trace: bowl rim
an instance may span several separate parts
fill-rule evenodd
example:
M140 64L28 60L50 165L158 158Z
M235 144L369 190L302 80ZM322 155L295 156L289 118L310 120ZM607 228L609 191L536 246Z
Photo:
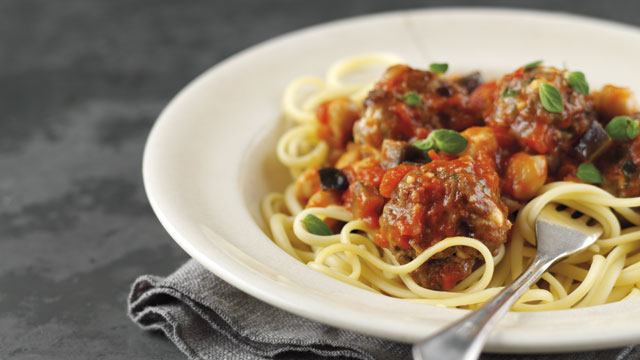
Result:
M441 7L435 8L391 11L351 17L314 25L280 35L243 50L214 65L199 75L178 92L159 115L151 130L144 148L142 168L144 188L151 206L159 220L173 239L193 258L227 282L247 293L277 307L308 318L332 325L385 338L398 339L397 335L379 331L373 331L351 321L353 317L334 318L330 319L311 312L304 306L294 301L283 299L283 295L274 295L272 287L252 282L257 279L246 274L242 277L237 277L238 264L232 259L211 258L191 243L174 225L171 218L164 212L164 205L155 192L157 188L155 182L155 154L154 141L160 131L160 124L171 121L169 114L174 107L192 94L205 79L238 60L248 57L262 49L287 41L292 38L319 31L325 28L349 23L425 14L457 15L466 14L496 14L504 16L530 16L542 18L552 18L590 23L629 32L640 34L640 30L632 25L584 16L548 11L491 7ZM619 332L609 331L600 338L587 341L580 337L568 338L562 343L550 343L533 339L529 341L522 338L515 340L503 337L489 341L487 349L498 352L516 351L521 352L547 352L570 351L577 349L594 349L607 348L629 344L640 341L640 326L632 332ZM613 311L619 308L618 304L609 304L592 308L561 310L554 313L560 314L566 312L582 316L589 316L595 308L611 307ZM468 311L458 309L442 309L458 317ZM540 313L525 315L536 317ZM281 289L287 296L288 289ZM640 302L632 300L635 305Z

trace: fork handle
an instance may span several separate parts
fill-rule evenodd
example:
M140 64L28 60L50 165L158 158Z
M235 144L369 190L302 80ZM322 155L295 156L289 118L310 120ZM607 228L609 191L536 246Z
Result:
M490 332L500 318L508 312L515 301L526 291L528 287L544 273L557 259L540 258L536 257L533 263L513 282L490 301L486 303L479 309L466 316L445 329L421 342L414 345L412 351L414 360L440 359L445 360L473 360L477 359Z

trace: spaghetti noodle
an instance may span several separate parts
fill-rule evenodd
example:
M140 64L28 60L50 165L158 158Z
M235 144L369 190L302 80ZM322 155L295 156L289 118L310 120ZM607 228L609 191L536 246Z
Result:
M598 305L640 296L640 215L631 208L640 206L640 197L618 198L597 186L572 181L557 181L546 184L537 191L537 195L518 210L509 240L492 251L484 242L465 236L450 236L437 242L407 262L401 264L389 249L378 246L374 241L376 230L344 206L304 207L296 196L295 183L290 184L283 194L271 193L262 202L262 213L269 226L273 241L287 253L315 270L351 285L370 291L432 305L474 309L497 294L500 289L518 276L535 255L535 219L545 205L552 202L565 205L586 214L602 224L604 231L602 238L584 252L574 255L552 267L541 280L524 294L512 309L519 311L533 311L554 310ZM295 180L306 170L324 165L331 148L317 136L319 124L315 112L320 103L338 97L346 97L360 104L374 86L374 82L352 84L345 79L374 65L391 65L402 61L396 56L383 54L362 56L341 60L329 68L325 78L303 77L294 80L284 91L283 106L285 115L296 124L278 140L277 153L279 160L289 168ZM449 291L428 289L418 284L410 274L447 249L470 248L483 261ZM309 215L342 225L337 234L323 236L310 232L302 222ZM298 95L310 88L315 90L301 100Z

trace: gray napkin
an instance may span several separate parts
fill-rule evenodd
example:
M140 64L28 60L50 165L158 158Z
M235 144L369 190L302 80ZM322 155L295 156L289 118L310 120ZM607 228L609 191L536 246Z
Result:
M145 330L160 330L190 359L236 359L240 360L257 359L321 359L326 358L349 359L410 359L410 346L331 327L289 313L269 305L236 289L211 273L192 259L166 278L149 275L140 276L133 285L128 301L129 316ZM568 359L579 360L614 359L619 360L640 359L640 346L630 346L625 348L604 351L554 355L498 355L484 354L482 360L514 359L525 360L551 360Z

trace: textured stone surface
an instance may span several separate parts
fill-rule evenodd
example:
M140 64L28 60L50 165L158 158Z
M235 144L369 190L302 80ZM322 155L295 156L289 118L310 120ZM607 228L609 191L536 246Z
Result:
M145 137L162 107L187 82L212 65L246 47L291 30L334 19L384 10L436 5L478 4L472 1L321 1L243 1L233 2L150 0L0 0L0 359L165 359L182 358L178 351L161 336L141 332L125 315L125 299L130 283L142 273L168 274L188 258L169 238L148 206L141 180L141 160ZM491 1L493 5L556 9L640 24L636 2L617 6L599 0L579 3L548 1Z

